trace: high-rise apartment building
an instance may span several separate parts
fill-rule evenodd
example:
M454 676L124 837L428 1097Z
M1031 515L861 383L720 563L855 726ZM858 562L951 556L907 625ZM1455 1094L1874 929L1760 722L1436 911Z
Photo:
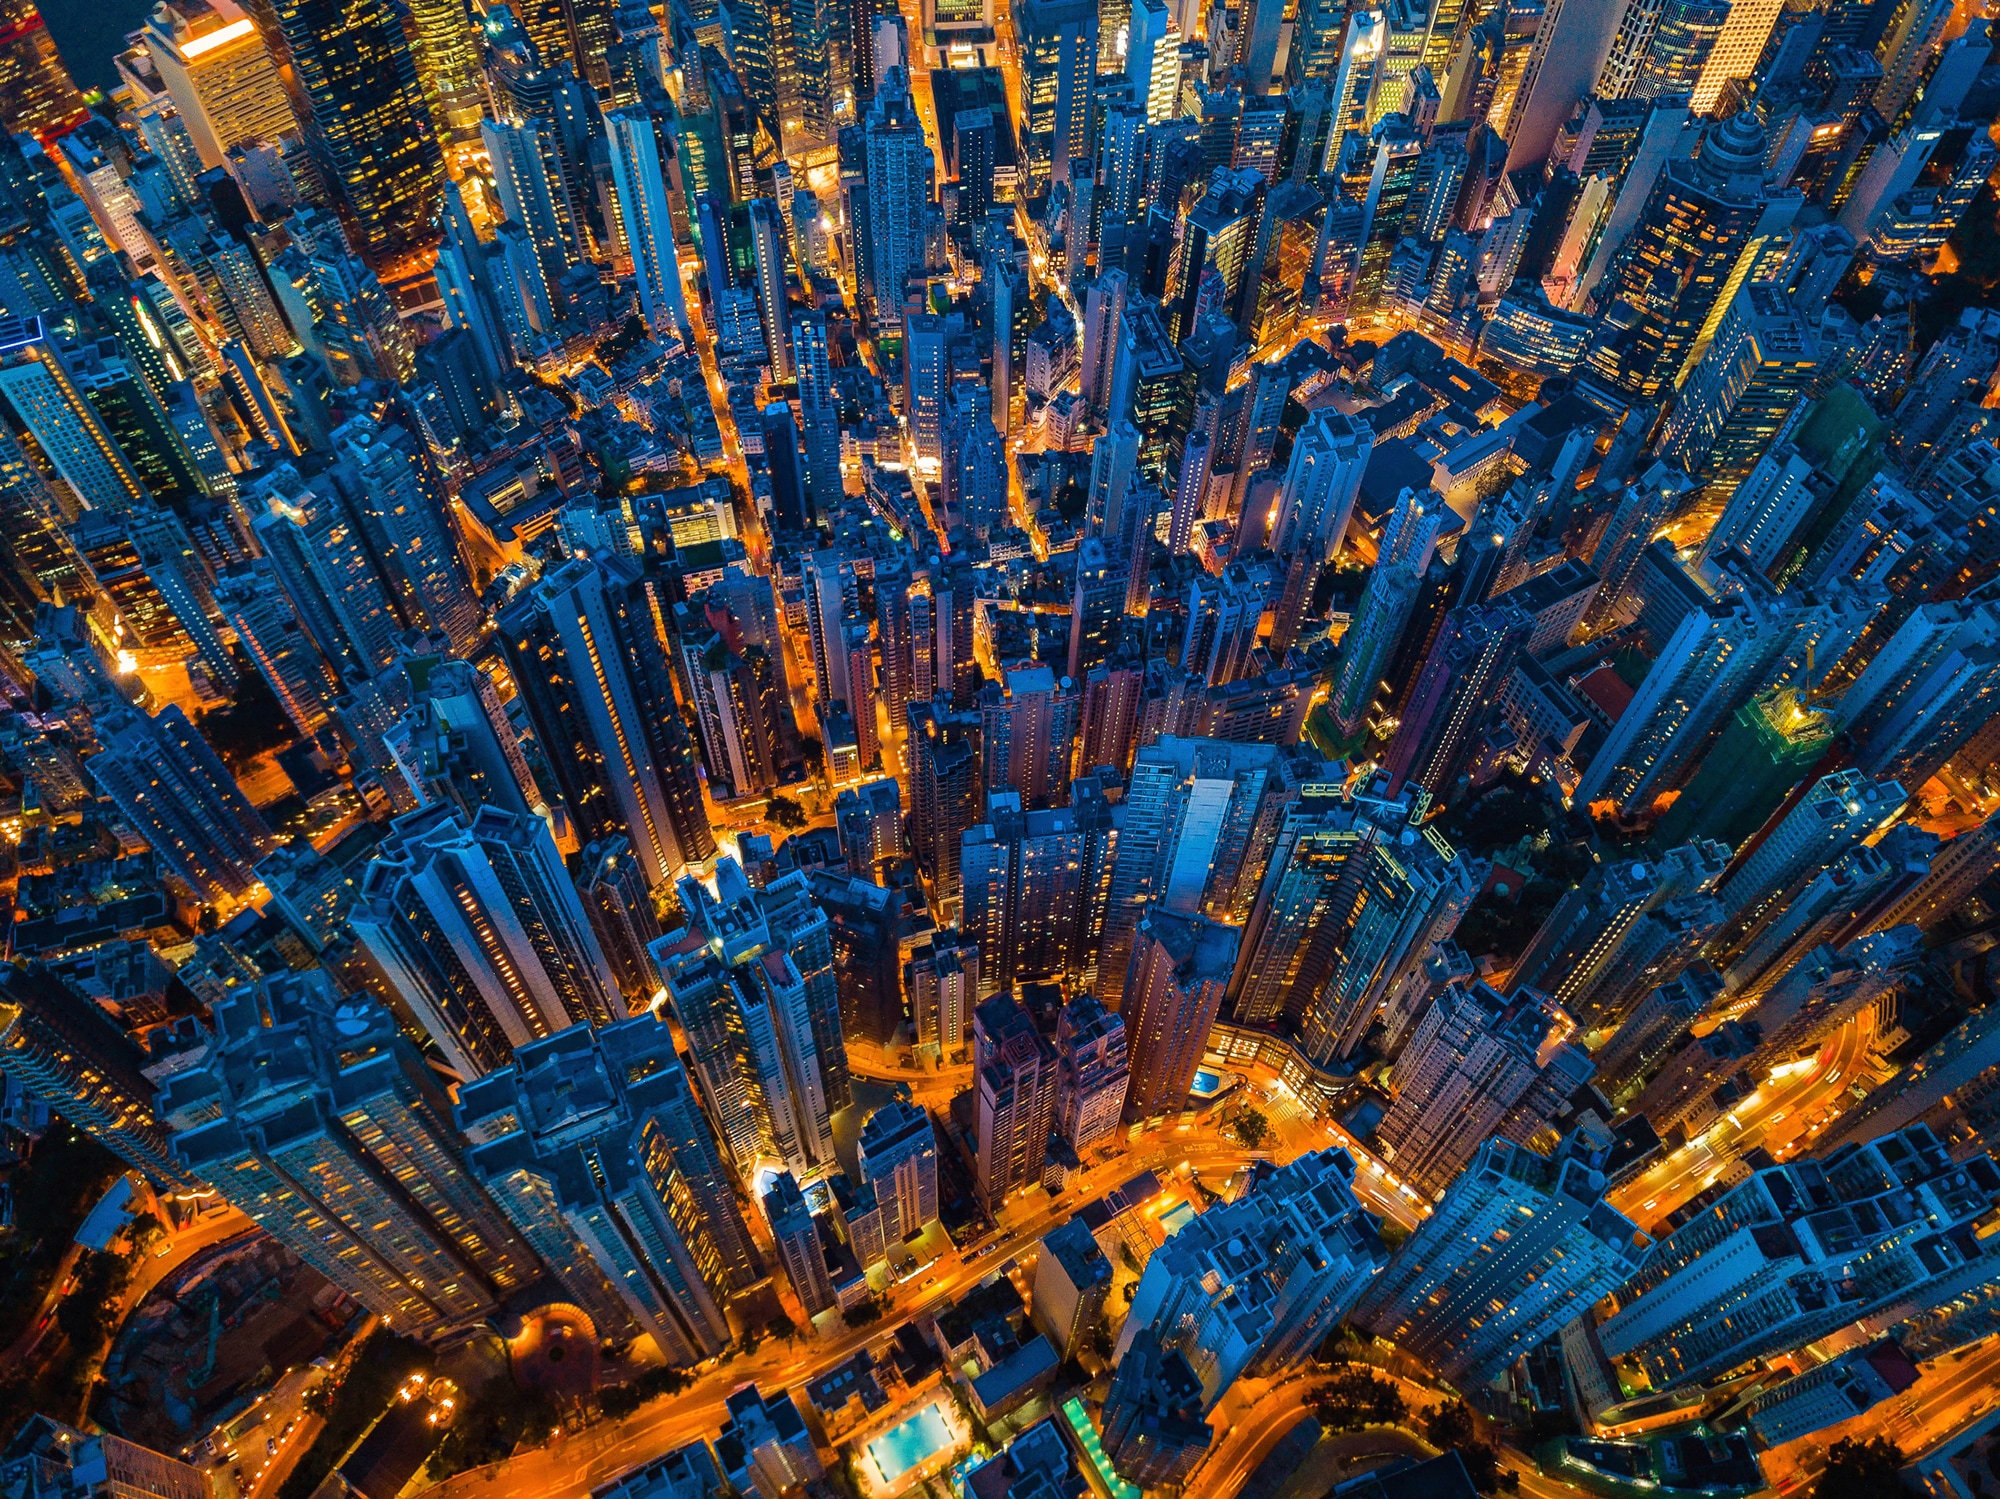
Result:
M1419 1022L1390 1076L1395 1099L1376 1134L1383 1155L1404 1179L1429 1194L1441 1194L1490 1137L1498 1135L1523 1143L1549 1123L1590 1079L1593 1069L1587 1055L1570 1043L1559 1043L1540 1058L1557 1023L1544 996L1531 989L1517 989L1510 998L1481 981L1449 983Z
M197 1180L172 1152L167 1132L156 1121L152 1107L153 1083L144 1073L146 1052L95 1004L83 1001L47 970L10 965L0 972L0 1070L10 1082L78 1128L157 1184L190 1189Z
M501 646L554 779L579 835L591 840L616 833L629 835L650 887L657 888L715 849L685 728L674 698L653 590L630 559L575 559L550 573L501 614L498 627Z
M252 866L276 845L276 839L211 746L177 705L169 704L152 716L134 709L118 709L96 722L99 750L86 761L85 770L177 877L210 904L245 898L253 886Z
M443 1088L384 1007L368 997L341 995L321 971L308 970L237 986L211 1007L213 1033L163 1079L156 1107L185 1166L312 1268L398 1330L420 1336L474 1323L539 1274L537 1257L469 1167Z
M1275 1376L1308 1355L1354 1304L1388 1257L1374 1226L1353 1194L1354 1163L1346 1151L1329 1148L1259 1176L1244 1197L1201 1214L1169 1239L1147 1262L1116 1350L1121 1360L1143 1332L1184 1354L1201 1384L1203 1409L1211 1407L1240 1375Z
M1206 1456L1215 1434L1204 1414L1203 1384L1179 1347L1164 1346L1153 1330L1144 1328L1121 1353L1103 1405L1101 1443L1118 1477L1145 1490L1183 1482Z
M1476 746L1476 739L1529 640L1534 620L1523 610L1504 599L1495 603L1472 605L1449 611L1423 666L1384 759L1394 791L1411 782L1437 799L1451 798Z
M949 930L916 947L903 970L905 1000L916 1045L933 1048L943 1058L962 1053L970 1037L973 1012L979 1000L979 950L976 943L961 939Z
M1447 1189L1433 1211L1399 1249L1350 1314L1356 1324L1392 1341L1455 1384L1474 1385L1493 1377L1557 1330L1578 1318L1637 1271L1644 1251L1636 1226L1604 1201L1603 1159L1608 1152L1608 1130L1594 1137L1579 1131L1551 1158L1505 1139L1488 1140Z
M1231 991L1235 1018L1254 1025L1283 1020L1297 1027L1308 1054L1323 1061L1349 1053L1358 1045L1383 1000L1436 942L1449 937L1478 890L1479 870L1432 829L1422 829L1414 795L1388 796L1383 776L1359 788L1326 781L1305 784L1279 824L1265 875L1244 929Z
M1718 950L1732 956L1741 953L1804 885L1899 816L1908 798L1897 782L1877 783L1859 770L1848 768L1820 778L1740 859L1717 886L1717 895L1730 919L1718 942Z
M689 325L671 214L663 149L659 138L660 122L644 107L613 111L605 116L605 128L624 239L634 260L643 312L649 327L656 333L685 331Z
M925 263L924 213L932 198L934 159L911 97L907 69L898 65L886 71L863 126L867 189L866 257L857 257L859 278L872 306L876 327L892 327L901 321L904 278Z
M1139 923L1129 972L1122 993L1120 1015L1126 1020L1130 1074L1123 1116L1129 1123L1178 1113L1186 1104L1190 1086L1237 960L1240 931L1199 915L1182 915L1161 907L1150 911Z
M871 1113L863 1124L858 1143L858 1159L864 1183L873 1189L882 1218L884 1236L893 1242L909 1239L938 1217L938 1191L935 1131L927 1110L897 1099Z
M738 863L725 857L717 862L714 894L689 875L677 884L685 924L667 932L650 949L688 1043L716 1131L741 1179L750 1180L761 1161L776 1160L805 1180L834 1163L831 1115L845 1104L849 1086L831 937L803 876L795 872L758 891L753 890Z
M732 1338L724 1313L729 1295L748 1289L762 1275L759 1257L688 1077L676 1059L671 1029L648 1014L600 1028L578 1027L519 1049L513 1063L461 1088L455 1118L470 1144L466 1161L573 1301L589 1314L602 1340L648 1335L671 1364L693 1365L721 1350Z
M365 873L350 920L356 938L453 1069L466 1081L503 1066L517 1048L576 1024L603 1025L626 1016L626 1001L546 825L540 818L483 806L468 820L447 803L421 808L395 819Z
M1032 1294L1031 1315L1037 1328L1065 1358L1072 1357L1094 1329L1110 1289L1113 1269L1082 1217L1073 1216L1041 1238Z
M983 1205L992 1213L1010 1196L1041 1181L1058 1095L1058 1071L1055 1053L1025 1009L1010 995L999 995L979 1005L973 1019L975 1185Z
M821 1224L789 1171L777 1172L763 1192L761 1205L786 1275L809 1320L836 1307L837 1300L821 1238Z
M1607 1356L1632 1359L1658 1391L1677 1388L1762 1356L1796 1350L1841 1327L1891 1311L1900 1316L1934 1309L1992 1274L1991 1251L1962 1228L2000 1204L2000 1170L1986 1155L1955 1163L1927 1127L1918 1125L1863 1143L1844 1144L1824 1157L1761 1168L1702 1213L1652 1245L1640 1269L1617 1294L1617 1310L1596 1329Z
M1615 1004L1605 1003L1619 984L1634 977L1634 957L1651 953L1651 937L1640 933L1643 920L1654 913L1686 911L1676 903L1709 894L1728 867L1729 851L1723 844L1698 843L1672 848L1654 859L1618 861L1595 865L1575 888L1565 893L1524 950L1513 971L1513 983L1535 987L1588 1024L1609 1028L1622 1018Z
M1137 753L1127 788L1112 868L1097 966L1097 992L1108 1006L1121 1010L1142 912L1159 910L1240 924L1248 915L1265 872L1275 832L1300 785L1313 777L1320 763L1312 754L1277 746L1164 736Z
M662 933L649 893L627 839L617 835L594 843L583 849L575 882L584 911L622 995L635 1012L651 993L657 980L646 950Z
M987 682L980 695L980 738L982 753L982 782L990 794L1004 788L1015 793L1025 808L1035 810L1063 804L1068 799L1070 760L1080 704L1074 684L1067 677L1058 680L1050 666L1034 666L1008 670L1000 683Z
M901 855L904 851L901 787L896 779L885 777L842 789L836 799L835 824L850 873L865 879L873 878L880 861Z
M1111 1137L1120 1125L1131 1075L1124 1020L1087 992L1071 998L1058 1017L1056 1041L1058 1080L1056 1131L1077 1155Z
M1028 979L1045 979L1083 971L1092 956L1113 834L1113 815L1095 779L1078 780L1072 806L1023 813L1017 793L1001 790L988 791L986 822L967 830L960 841L961 932L980 947L982 981L989 993Z
M341 458L335 479L345 488L358 523L376 551L396 610L413 628L442 632L455 652L469 652L487 636L487 623L447 514L447 500L433 478L427 453L407 426L377 422L366 415L354 417L334 430L330 437Z
M436 220L445 178L444 165L400 18L385 0L276 0L272 7L299 90L309 107L308 139L337 200L355 247L372 268L385 272L437 242Z
M961 844L966 831L977 824L980 801L980 760L976 715L953 711L944 699L910 702L908 747L912 804L909 822L910 848L929 885L933 908L954 908L961 891L960 866Z

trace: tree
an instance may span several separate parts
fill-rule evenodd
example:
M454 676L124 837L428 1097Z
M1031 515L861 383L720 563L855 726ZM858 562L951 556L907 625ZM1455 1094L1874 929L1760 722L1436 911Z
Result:
M1886 1437L1874 1436L1861 1443L1846 1438L1836 1442L1828 1451L1826 1465L1814 1489L1814 1499L1897 1499L1902 1492L1898 1474L1904 1462L1904 1453Z
M508 1457L524 1441L540 1444L560 1422L561 1413L552 1397L540 1390L523 1390L503 1375L488 1382L443 1437L427 1464L434 1481Z
M1450 1401L1431 1407L1424 1419L1424 1436L1434 1447L1458 1452L1474 1485L1481 1493L1491 1494L1501 1486L1501 1476L1496 1449L1478 1439L1471 1411L1462 1401Z
M773 793L769 799L767 819L778 827L788 829L800 829L805 827L809 819L804 807L796 800L781 793Z
M1450 1401L1431 1407L1424 1417L1424 1435L1432 1445L1441 1449L1463 1447L1475 1441L1476 1435L1470 1409L1461 1401Z
M1226 1121L1225 1126L1247 1149L1258 1150L1269 1136L1271 1128L1268 1118L1256 1108L1247 1105L1237 1108Z
M1339 1375L1314 1401L1315 1410L1322 1423L1334 1430L1356 1430L1368 1425L1390 1425L1402 1423L1407 1415L1407 1406L1398 1387L1393 1381L1363 1369L1350 1368Z

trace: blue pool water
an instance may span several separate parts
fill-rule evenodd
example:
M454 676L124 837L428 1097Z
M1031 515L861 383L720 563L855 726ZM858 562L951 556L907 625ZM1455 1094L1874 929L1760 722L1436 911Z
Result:
M893 1484L906 1473L952 1443L951 1432L935 1403L926 1407L915 1416L870 1442L868 1449L885 1481Z
M1210 1097L1219 1092L1223 1081L1222 1075L1208 1068L1200 1068L1194 1075L1191 1086L1191 1092L1199 1097Z
M1166 1234L1171 1237L1196 1216L1196 1211L1191 1204L1183 1201L1162 1215L1161 1222Z

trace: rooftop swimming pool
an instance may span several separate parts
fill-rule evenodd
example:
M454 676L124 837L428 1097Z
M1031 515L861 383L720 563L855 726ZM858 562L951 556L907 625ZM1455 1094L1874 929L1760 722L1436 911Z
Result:
M1198 1097L1212 1097L1220 1091L1224 1080L1221 1074L1209 1068L1200 1068L1195 1072L1190 1091Z
M867 1444L867 1449L885 1483L893 1485L911 1470L952 1445L952 1432L934 1402L912 1417Z
M1188 1202L1182 1201L1162 1215L1161 1224L1166 1234L1170 1237L1176 1233L1197 1215L1195 1208Z

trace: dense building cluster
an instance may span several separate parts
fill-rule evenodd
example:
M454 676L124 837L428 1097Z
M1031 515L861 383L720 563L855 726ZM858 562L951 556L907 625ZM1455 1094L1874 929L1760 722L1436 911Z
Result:
M964 1481L985 1499L1188 1486L1233 1436L1222 1407L1363 1332L1454 1387L1608 1429L1633 1397L1708 1391L1716 1452L1778 1447L1870 1410L2000 1324L2000 1031L1985 952L2000 903L2000 317L1989 307L2000 82L1987 20L1945 0L1383 0L853 0L163 1L81 90L32 0L0 0L0 885L12 904L0 981L0 1141L18 1164L60 1118L195 1217L234 1210L364 1313L441 1349L557 1306L610 1354L679 1371L713 1427L601 1493L829 1492L827 1451L947 1377L964 1391L896 1428L1014 1438ZM157 1456L46 1415L8 1453L79 1492ZM716 1364L787 1326L803 1340L791 1393ZM924 1462L860 1439L885 1494Z

